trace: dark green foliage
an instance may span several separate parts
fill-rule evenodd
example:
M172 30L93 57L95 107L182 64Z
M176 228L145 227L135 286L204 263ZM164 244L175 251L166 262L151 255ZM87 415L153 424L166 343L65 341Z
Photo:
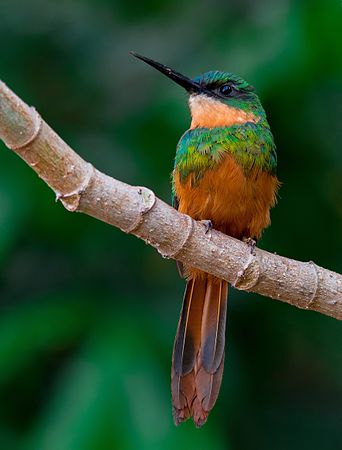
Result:
M342 448L341 421L342 385L341 324L330 318L246 293L233 291L229 301L225 374L220 398L203 430L196 430L190 422L176 428L172 424L170 394L170 359L184 285L172 261L162 260L154 250L140 241L94 219L66 212L46 185L22 161L0 143L0 450L172 450L176 449L331 450ZM265 108L278 150L278 176L283 183L277 207L272 211L272 224L259 244L262 248L302 260L311 260L333 270L342 271L341 136L340 126L341 84L340 3L334 0L276 1L156 2L101 0L59 2L51 0L1 0L0 5L0 77L29 104L34 104L47 122L86 159L101 170L131 184L150 186L157 194L169 202L170 178L177 141L189 125L186 96L179 87L127 54L134 49L191 76L214 68L239 74L254 84Z

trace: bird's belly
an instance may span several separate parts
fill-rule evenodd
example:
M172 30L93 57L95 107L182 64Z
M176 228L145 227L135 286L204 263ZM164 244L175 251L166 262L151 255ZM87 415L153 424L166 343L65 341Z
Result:
M279 183L276 177L266 172L258 170L252 170L246 175L242 168L231 156L227 155L222 162L213 169L208 169L199 181L195 181L195 174L190 173L183 183L180 179L179 173L175 169L174 178L176 195L179 200L179 211L188 214L196 220L211 220L215 228L237 238L248 237L259 238L263 229L269 225L270 221L269 210L276 202L276 191Z

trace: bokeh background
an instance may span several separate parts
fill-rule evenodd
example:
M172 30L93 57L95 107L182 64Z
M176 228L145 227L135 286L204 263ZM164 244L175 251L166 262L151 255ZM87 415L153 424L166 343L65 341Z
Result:
M137 239L84 215L70 214L54 201L53 192L18 158L0 142L0 450L56 450L207 449L214 450L317 449L336 450L342 448L342 348L341 325L337 320L254 295L232 290L229 311L226 366L221 395L205 427L198 431L190 421L177 428L172 423L169 383L171 354L184 286L173 261L163 260L155 251ZM260 93L278 145L279 177L283 182L277 207L272 211L272 227L265 232L260 247L300 260L311 260L334 271L342 271L342 243L341 60L341 3L336 0L184 1L134 0L0 0L0 77L25 101L36 106L46 121L76 150L99 169L123 181L152 188L163 200L170 201L169 177L177 139L190 124L185 95L178 86L127 54L132 49L172 66L190 76L212 69L228 70L239 73L254 84Z

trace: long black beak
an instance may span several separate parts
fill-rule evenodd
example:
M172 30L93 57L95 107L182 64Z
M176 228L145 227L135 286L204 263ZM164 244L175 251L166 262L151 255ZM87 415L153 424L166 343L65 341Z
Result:
M189 78L177 72L169 67L143 56L131 51L130 54L139 59L143 61L156 69L165 75L184 88L190 93L208 93L206 89L199 84L193 81Z

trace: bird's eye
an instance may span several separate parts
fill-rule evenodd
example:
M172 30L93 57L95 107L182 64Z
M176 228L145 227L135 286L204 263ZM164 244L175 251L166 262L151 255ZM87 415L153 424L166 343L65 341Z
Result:
M233 90L232 86L228 84L225 84L220 87L220 93L225 96L229 96L232 92Z

